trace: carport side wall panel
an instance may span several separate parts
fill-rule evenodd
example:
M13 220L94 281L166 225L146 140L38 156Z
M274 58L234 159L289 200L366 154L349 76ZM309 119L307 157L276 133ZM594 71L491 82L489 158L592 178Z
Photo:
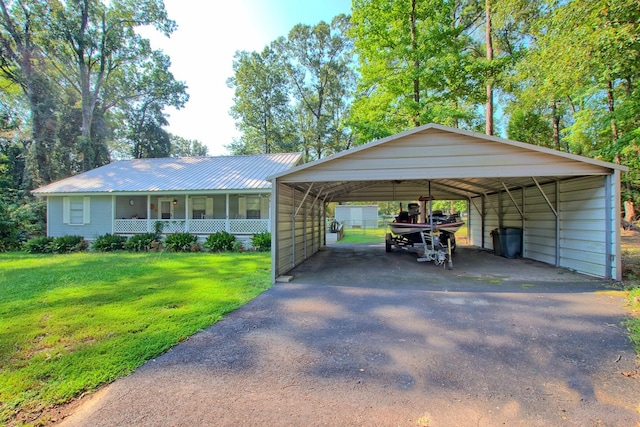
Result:
M538 188L535 186L529 187L525 190L526 209L526 237L524 243L524 249L527 258L547 263L552 265L556 265L556 217ZM556 200L555 183L551 183L540 186L552 205L557 206Z
M606 256L607 250L605 242L610 241L606 235L608 231L605 222L605 213L607 206L605 184L606 186L606 177L588 177L577 179L567 180L560 182L560 203L559 207L560 221L560 266L572 269L585 274L603 277L608 277Z
M273 273L274 279L293 268L293 260L292 217L294 212L293 201L294 190L290 187L282 184L274 184L272 188L276 188L277 200L275 206L276 213L274 216L276 224L276 233L274 237L275 245L275 251L272 256L278 256L275 258Z
M278 183L277 188L278 200L276 226L278 231L276 237L277 256L273 276L275 278L289 271L319 250L322 245L319 237L324 230L324 223L320 220L323 209L322 202L314 196L310 195L305 198L305 193L294 189L284 184ZM296 218L292 216L297 212Z

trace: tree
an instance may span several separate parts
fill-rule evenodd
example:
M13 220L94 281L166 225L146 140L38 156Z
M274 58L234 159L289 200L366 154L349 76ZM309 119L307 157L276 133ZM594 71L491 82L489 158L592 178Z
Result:
M170 134L171 147L171 151L170 153L171 157L189 157L208 156L208 150L207 146L200 142L196 140L191 140L180 137L179 136Z
M473 67L472 41L469 33L477 20L478 11L449 0L394 2L379 0L353 0L352 34L360 64L361 79L359 85L357 98L354 103L352 121L358 133L358 140L364 141L405 130L410 127L432 122L456 126L475 127L478 103L484 100L484 92L478 88L482 77Z
M108 150L103 140L93 136L94 118L101 108L103 113L118 103L114 100L106 99L103 95L108 94L117 98L119 91L110 86L121 70L131 69L144 70L146 61L151 54L148 42L135 33L135 26L150 25L168 35L175 29L175 23L168 19L162 0L115 0L107 4L97 0L79 0L66 2L50 1L50 8L52 36L46 49L56 56L55 65L61 78L79 94L82 111L81 135L79 141L82 154L82 170L88 170L109 162ZM145 123L142 128L145 132L160 135L162 134L149 123ZM132 96L127 91L125 96Z
M347 33L350 27L349 18L344 15L338 15L329 23L321 22L314 26L298 24L289 33L287 39L281 38L277 43L286 61L286 68L290 81L292 95L296 101L296 129L301 127L305 130L302 140L302 148L307 159L318 159L345 149L351 142L351 135L346 129L346 122L349 112L352 90L355 84L355 75L351 67L352 57L352 43Z
M55 90L47 75L47 67L43 51L38 47L42 40L41 33L47 28L43 18L46 14L46 2L37 0L0 0L0 72L5 79L20 86L28 102L31 116L32 142L28 148L27 159L27 168L29 172L25 185L31 188L51 181L53 177L49 154L55 145L57 129L57 120L55 114Z
M237 121L236 127L243 132L241 139L231 146L231 151L237 154L258 153L266 153L286 151L286 142L290 142L293 138L291 109L289 99L289 88L283 60L273 46L263 48L262 53L241 51L236 52L233 64L234 76L228 79L227 84L230 88L235 88L234 101L230 113Z
M619 163L628 163L633 169L626 177L626 198L638 197L637 169L640 146L638 138L640 103L637 81L640 76L640 28L637 24L640 20L640 11L635 0L624 0L613 2L606 0L589 0L582 2L573 1L555 4L537 23L532 32L535 41L519 67L519 75L523 88L522 95L518 98L526 104L533 105L532 100L541 99L551 106L553 119L558 120L557 108L564 105L568 113L566 120L567 125L561 132L568 151Z

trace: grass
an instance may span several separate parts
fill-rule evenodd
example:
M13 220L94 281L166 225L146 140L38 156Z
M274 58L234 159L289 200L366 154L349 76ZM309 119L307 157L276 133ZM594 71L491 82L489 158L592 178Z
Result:
M631 316L626 325L629 331L631 340L634 342L637 354L640 355L640 232L622 230L622 245L621 249L622 255L623 279L625 286L628 290L627 295L631 312Z
M381 228L369 229L350 228L344 230L344 238L336 243L346 243L350 244L359 243L365 244L370 243L384 243L386 234L388 231L387 227L379 227ZM464 245L468 244L467 239L467 226L465 223L456 233L456 240L457 244Z
M0 317L2 324L0 331L0 426L12 421L22 422L34 418L47 406L68 401L128 373L198 331L216 322L225 314L244 304L270 286L270 253L219 254L199 253L155 253L151 254L117 253L84 253L42 256L19 253L0 254Z

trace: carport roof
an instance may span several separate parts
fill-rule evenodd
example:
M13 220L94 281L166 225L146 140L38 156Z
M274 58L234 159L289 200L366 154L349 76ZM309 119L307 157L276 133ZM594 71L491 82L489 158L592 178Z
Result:
M333 156L298 166L270 177L276 180L311 194L322 196L327 201L359 201L410 200L429 192L437 199L463 199L496 192L508 188L526 187L574 177L596 175L609 175L616 170L627 171L627 167L598 160L561 152L543 147L434 124L428 124L411 130L344 151Z

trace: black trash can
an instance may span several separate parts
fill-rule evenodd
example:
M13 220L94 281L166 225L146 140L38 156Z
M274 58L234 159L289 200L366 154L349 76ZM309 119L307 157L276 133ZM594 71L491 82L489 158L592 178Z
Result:
M499 233L499 237L501 244L501 256L508 258L515 258L522 255L522 228L506 227L504 228L500 228Z
M502 256L502 245L500 237L500 232L498 228L491 230L491 235L493 239L493 244L494 254L498 256Z

